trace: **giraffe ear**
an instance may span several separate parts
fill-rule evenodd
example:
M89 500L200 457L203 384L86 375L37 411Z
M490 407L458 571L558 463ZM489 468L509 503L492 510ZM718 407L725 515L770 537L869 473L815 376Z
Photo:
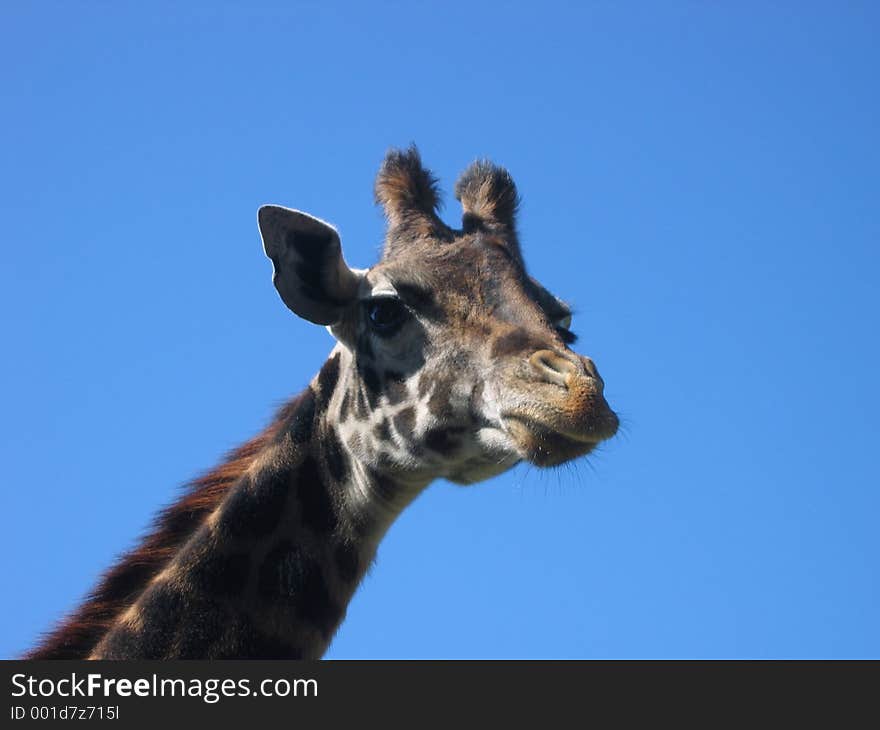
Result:
M355 301L361 277L349 268L343 259L339 236L335 228L326 222L302 212L274 205L265 205L258 210L258 223L265 253L273 261L273 282L283 301L298 316L320 325L332 325L340 320L346 308Z

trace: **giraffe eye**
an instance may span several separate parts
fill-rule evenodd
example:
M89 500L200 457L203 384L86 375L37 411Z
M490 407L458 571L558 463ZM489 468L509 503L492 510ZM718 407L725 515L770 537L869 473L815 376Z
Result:
M574 344L578 336L571 331L572 319L571 314L568 314L555 321L554 325L564 343L568 345Z
M373 330L380 334L386 335L396 331L407 317L408 312L401 300L396 297L385 296L372 298L366 302L366 311L368 320Z

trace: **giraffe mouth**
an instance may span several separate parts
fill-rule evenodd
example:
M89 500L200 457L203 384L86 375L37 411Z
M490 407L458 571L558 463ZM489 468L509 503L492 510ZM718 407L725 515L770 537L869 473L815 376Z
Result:
M502 416L505 427L524 459L538 466L555 466L588 454L601 442L614 436L618 427L618 418L609 408L606 413L590 420L586 427L575 431L558 427L522 414L509 413Z

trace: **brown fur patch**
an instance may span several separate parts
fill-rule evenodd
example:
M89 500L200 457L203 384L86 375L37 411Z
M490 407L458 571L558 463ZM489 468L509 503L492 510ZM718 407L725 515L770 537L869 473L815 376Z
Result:
M272 423L260 434L230 453L226 461L210 472L190 483L180 500L165 508L157 517L151 529L138 546L124 554L106 573L81 605L44 638L39 644L24 656L28 659L70 659L85 658L120 615L131 605L151 579L159 573L185 541L220 503L229 488L242 477L258 453L273 441L278 432L299 408L307 391L305 391L280 409Z
M416 413L413 407L409 406L402 409L393 419L393 423L396 430L403 437L409 439L413 439L413 431L415 424Z
M428 402L428 407L431 413L439 418L452 418L453 412L450 402L456 381L457 373L454 374L442 376L436 380L431 396Z
M389 405L395 405L400 403L407 399L408 395L408 391L405 379L400 373L389 371L385 371L385 392Z
M521 354L530 354L539 350L547 349L548 345L544 339L524 329L514 329L499 337L492 344L491 357L495 359Z

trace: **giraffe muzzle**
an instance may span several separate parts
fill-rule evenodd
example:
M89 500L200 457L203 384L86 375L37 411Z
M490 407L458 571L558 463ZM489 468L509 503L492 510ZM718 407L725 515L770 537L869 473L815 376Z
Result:
M589 453L598 443L615 435L619 424L618 418L603 396L604 383L591 359L570 352L565 354L546 349L533 353L528 359L532 379L516 406L502 414L508 432L525 458L532 463L543 466L553 466Z

